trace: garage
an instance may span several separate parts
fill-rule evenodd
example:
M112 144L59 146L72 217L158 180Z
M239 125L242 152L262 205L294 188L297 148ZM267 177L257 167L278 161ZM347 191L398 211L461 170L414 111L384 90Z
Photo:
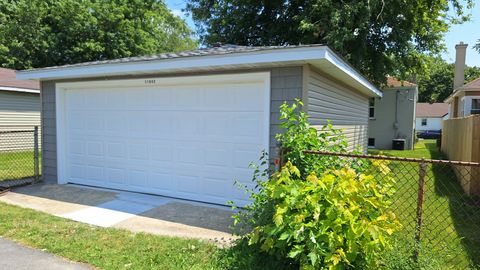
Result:
M326 45L311 45L254 47L250 46L223 45L195 50L90 62L28 70L17 72L17 79L40 81L41 86L42 126L42 180L49 184L74 184L145 193L224 205L229 200L240 206L249 203L247 195L233 185L234 180L251 187L253 170L248 167L251 162L257 162L263 149L268 152L271 164L279 158L280 146L274 135L283 132L279 118L281 104L302 101L312 127L320 129L329 121L334 127L343 131L351 149L365 150L367 145L369 99L382 96L380 91Z
M248 203L248 196L232 184L235 180L250 186L252 171L249 167L250 163L258 160L261 150L268 150L269 114L269 73L251 73L232 75L200 76L177 78L155 78L128 80L84 82L57 84L57 106L63 117L57 119L58 129L62 131L58 139L58 150L64 154L63 163L58 165L62 170L59 175L64 182L100 187L148 193L219 204L232 200L239 204Z

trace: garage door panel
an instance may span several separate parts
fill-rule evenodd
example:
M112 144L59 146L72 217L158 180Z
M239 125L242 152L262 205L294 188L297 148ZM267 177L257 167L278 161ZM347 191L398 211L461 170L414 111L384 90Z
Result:
M108 158L113 158L122 159L126 157L125 144L125 142L123 141L109 141L111 142L106 142L106 151L107 149L106 156Z
M202 89L189 87L179 87L172 91L172 92L174 96L174 103L176 108L180 110L198 110L198 109L201 104L201 96L204 92Z
M151 145L150 146L150 156L152 161L173 161L174 151L174 146L170 143L167 141L152 141Z
M147 108L150 106L151 102L150 90L146 88L130 88L132 89L125 90L126 102L126 108L127 110L138 109L142 110Z
M149 153L148 141L130 141L128 144L128 158L131 160L149 161Z
M108 91L103 91L94 90L87 92L83 92L84 98L84 108L88 110L89 109L94 109L103 108L108 105L107 104L107 97Z
M77 90L71 90L66 93L66 100L65 105L69 108L85 108L84 103L85 105L85 96L83 91Z
M123 168L118 168L120 167L116 168L107 168L105 169L106 175L106 180L111 183L118 184L126 184L126 170Z
M168 88L160 88L158 89L152 89L150 95L151 106L152 106L156 108L162 109L162 108L166 110L172 109L172 104L174 104L173 99L173 94L175 93Z
M171 194L176 192L178 188L175 179L170 172L166 173L155 172L151 172L148 179L148 183L147 183L151 188L163 191L165 195L171 195Z
M104 173L104 169L102 166L98 166L93 164L90 164L85 167L86 169L86 176L89 180L93 181L97 181L100 182L105 180Z
M129 167L126 173L128 175L127 176L126 180L128 185L135 187L143 187L147 186L147 181L148 173L145 169L139 168L135 168Z
M205 165L215 166L220 167L229 167L231 166L233 145L231 144L224 143L220 144L207 144L205 149L205 153L204 159Z
M223 204L232 199L242 204L248 201L248 197L241 191L237 191L233 184L234 179L249 185L252 171L249 167L250 162L257 161L266 140L268 105L265 101L264 84L260 83L208 84L177 86L126 87L119 83L118 87L66 90L65 98L66 112L65 110L66 172L68 182L159 194L163 195Z

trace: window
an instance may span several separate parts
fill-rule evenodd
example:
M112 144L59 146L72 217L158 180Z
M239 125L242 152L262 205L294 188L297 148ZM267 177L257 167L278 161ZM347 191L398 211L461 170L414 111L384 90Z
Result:
M375 138L368 138L368 147L375 147Z
M480 114L480 99L472 99L471 112L472 116L474 114Z
M421 118L421 126L427 126L427 119L423 118L422 120Z
M375 98L371 98L369 102L369 118L374 118L375 116Z

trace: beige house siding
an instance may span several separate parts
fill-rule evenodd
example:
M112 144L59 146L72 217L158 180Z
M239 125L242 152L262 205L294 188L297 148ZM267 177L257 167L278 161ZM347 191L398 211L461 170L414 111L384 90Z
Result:
M36 126L40 127L40 99L39 94L8 91L0 91L0 131L18 131L13 133L0 133L0 151L17 151L32 150L34 147L34 127Z
M360 94L354 90L347 87L339 83L311 68L305 68L305 74L307 91L306 92L307 97L306 102L306 110L310 117L310 121L313 126L319 128L326 124L329 119L333 125L336 128L342 129L349 143L349 150L358 149L365 152L368 141L368 114L369 98Z
M40 125L40 99L38 94L7 91L0 91L0 129L5 129L14 126L22 126L31 127L36 125Z

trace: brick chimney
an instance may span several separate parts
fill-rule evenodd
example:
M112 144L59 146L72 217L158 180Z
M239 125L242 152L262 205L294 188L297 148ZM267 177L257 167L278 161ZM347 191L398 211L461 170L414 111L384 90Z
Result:
M456 52L455 64L454 75L454 83L453 88L456 89L464 85L465 69L466 49L468 45L463 43L465 42L461 42L455 46Z

